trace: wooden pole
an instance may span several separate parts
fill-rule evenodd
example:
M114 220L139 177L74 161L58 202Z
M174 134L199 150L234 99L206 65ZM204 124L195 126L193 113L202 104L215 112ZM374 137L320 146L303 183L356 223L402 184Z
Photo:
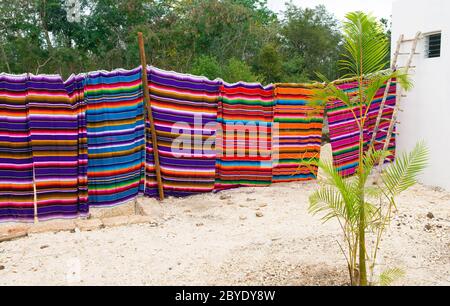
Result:
M150 124L152 143L154 158L155 169L158 187L160 201L164 200L164 193L162 181L158 149L157 138L151 107L147 74L147 70L146 69L147 65L144 44L143 35L140 31L138 37L140 55L142 70L142 77L143 93L146 113L148 117ZM145 126L145 132L148 129ZM144 136L147 137L147 131Z

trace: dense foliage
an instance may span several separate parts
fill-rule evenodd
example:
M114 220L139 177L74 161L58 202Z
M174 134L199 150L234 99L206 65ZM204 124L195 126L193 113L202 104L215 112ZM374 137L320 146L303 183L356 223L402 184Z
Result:
M0 2L0 71L15 73L60 73L66 77L71 73L102 69L131 68L139 65L137 45L137 32L142 31L146 39L147 55L150 63L164 69L205 75L211 78L221 77L228 81L239 80L269 82L285 81L300 82L315 78L315 72L320 72L331 80L340 76L336 64L342 47L338 21L323 6L303 9L288 3L286 10L278 16L268 8L266 0L77 0L80 5L81 18L71 18L68 0L12 0Z

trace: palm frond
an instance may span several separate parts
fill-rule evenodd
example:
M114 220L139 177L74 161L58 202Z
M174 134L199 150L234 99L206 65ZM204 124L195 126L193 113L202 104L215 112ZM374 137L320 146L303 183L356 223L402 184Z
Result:
M404 89L402 90L408 91L412 89L413 85L412 79L411 79L409 74L403 69L399 69L392 73L391 77L394 78L396 78L397 84L398 84Z
M347 213L348 218L352 219L356 218L358 200L357 195L353 181L355 179L347 179L343 178L337 169L333 165L332 161L325 161L319 160L318 164L319 168L321 168L325 174L327 184L335 187L340 194Z
M385 84L391 79L392 79L393 73L388 75L382 74L378 74L374 77L372 77L368 79L367 84L364 89L365 101L364 101L367 106L370 107L370 105L373 101L378 92L383 86Z
M369 198L372 199L379 199L383 194L381 190L378 186L366 186L364 190L365 195Z
M344 39L344 47L346 51L343 58L340 62L340 68L347 72L346 76L360 76L384 69L387 65L386 57L389 51L387 39L384 34L381 26L378 22L375 17L366 14L362 12L351 12L346 15L346 20L343 25Z
M384 271L380 274L378 284L381 286L389 286L394 282L399 279L405 276L405 271L399 268L391 268Z
M333 84L328 84L325 88L321 89L316 89L312 90L312 95L309 101L308 100L308 105L313 106L325 106L328 101L339 100L348 106L350 106L354 103L351 100L349 95L344 91L338 88Z
M326 186L319 189L314 192L309 198L310 205L309 208L309 213L316 214L324 212L326 213L322 218L323 221L326 222L333 218L338 217L347 219L347 214L344 202L338 191L330 186Z
M410 187L417 183L417 176L426 168L429 153L425 143L421 140L409 154L404 153L400 156L396 158L395 162L386 168L382 175L382 181L387 190L392 196L396 196Z

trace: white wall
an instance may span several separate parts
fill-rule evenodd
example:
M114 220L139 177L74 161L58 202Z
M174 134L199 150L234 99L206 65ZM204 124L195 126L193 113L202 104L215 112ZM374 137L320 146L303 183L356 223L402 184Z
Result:
M392 20L392 47L393 53L400 34L405 34L405 38L413 38L418 31L424 33L442 30L441 58L425 58L425 39L420 40L417 51L422 54L414 56L413 65L418 67L412 73L414 87L401 102L404 112L399 114L398 151L410 151L420 139L425 140L430 150L430 165L420 179L424 184L442 187L450 191L450 0L398 0L393 3ZM409 52L411 45L405 42L401 51ZM399 65L403 64L408 56L399 56Z

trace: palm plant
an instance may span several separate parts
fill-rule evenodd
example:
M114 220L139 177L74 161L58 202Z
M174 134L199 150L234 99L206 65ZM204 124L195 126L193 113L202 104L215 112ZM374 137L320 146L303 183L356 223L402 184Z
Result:
M375 165L385 160L392 153L382 150L376 151L373 146L365 150L364 129L371 103L379 89L391 79L396 79L398 84L407 91L411 86L408 75L400 70L383 70L388 64L385 60L389 52L388 43L381 26L373 16L359 12L348 13L343 25L345 54L339 64L346 73L345 77L350 77L358 83L357 94L350 94L342 90L337 85L328 82L322 77L327 84L323 90L317 90L315 102L323 104L329 101L340 100L351 110L359 130L359 162L356 173L353 177L345 178L333 166L332 162L319 161L318 165L325 172L325 179L318 190L310 196L310 213L324 213L323 220L337 219L343 231L345 244L339 244L347 260L351 284L364 286L375 283L374 269L381 238L392 218L396 208L395 197L416 183L417 176L425 167L428 153L425 145L421 142L409 153L397 157L395 161L383 170L380 181L376 184L370 183L370 175ZM380 277L379 284L385 284L402 273L398 268L385 271ZM368 251L366 233L372 234L375 240L372 248Z

